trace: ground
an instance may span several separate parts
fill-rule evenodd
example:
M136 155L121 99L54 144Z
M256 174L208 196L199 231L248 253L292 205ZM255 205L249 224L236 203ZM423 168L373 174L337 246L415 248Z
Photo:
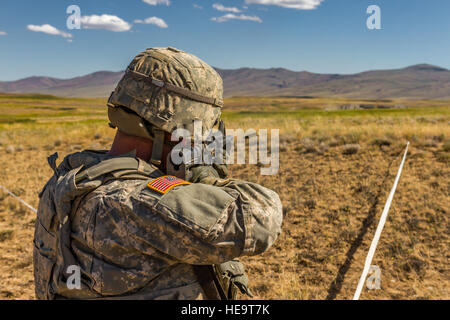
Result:
M351 299L359 279L367 252L388 194L392 186L407 140L411 143L404 169L372 264L381 268L381 289L363 290L361 299L450 299L450 271L448 267L450 242L449 206L450 176L450 101L382 101L384 105L404 105L405 109L339 110L339 105L368 102L333 99L305 98L232 98L225 101L224 116L228 128L280 129L280 168L277 175L260 176L260 165L233 165L230 170L233 177L257 182L279 193L284 207L283 232L272 248L261 256L243 258L250 277L252 290L257 299ZM52 172L46 161L48 155L58 151L61 160L66 154L84 149L108 149L115 132L106 125L105 99L67 99L37 95L0 95L0 183L36 208L38 201L38 193ZM34 299L32 264L32 241L36 214L6 193L0 190L0 299Z

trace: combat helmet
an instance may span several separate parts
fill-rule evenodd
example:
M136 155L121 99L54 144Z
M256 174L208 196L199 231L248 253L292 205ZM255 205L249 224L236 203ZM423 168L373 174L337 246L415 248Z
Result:
M108 100L108 114L110 125L128 134L153 139L153 146L151 162L157 166L161 164L161 160L165 133L169 133L178 128L183 128L192 131L195 119L202 121L203 132L211 129L219 122L223 103L223 82L219 74L210 66L195 56L184 51L169 47L167 48L150 48L138 54L128 66L122 78Z

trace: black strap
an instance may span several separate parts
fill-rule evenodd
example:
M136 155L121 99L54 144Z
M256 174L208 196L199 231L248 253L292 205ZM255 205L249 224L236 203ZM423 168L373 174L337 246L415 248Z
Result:
M47 158L48 162L49 165L54 172L55 175L58 176L58 174L56 162L58 158L58 154L56 151L55 153L51 155Z
M115 158L104 160L99 163L84 170L78 173L75 178L76 183L78 183L85 179L93 180L105 174L120 170L133 170L140 173L149 175L158 169L152 167L139 158L123 157Z
M198 281L206 295L207 299L212 300L229 300L227 295L224 291L217 278L216 274L212 265L193 265L193 269Z
M219 99L205 96L187 89L168 83L158 79L155 79L147 75L131 69L127 69L126 72L131 74L134 77L148 82L155 86L159 87L164 88L169 91L173 92L189 99L200 102L213 105L222 108L223 106L223 101Z

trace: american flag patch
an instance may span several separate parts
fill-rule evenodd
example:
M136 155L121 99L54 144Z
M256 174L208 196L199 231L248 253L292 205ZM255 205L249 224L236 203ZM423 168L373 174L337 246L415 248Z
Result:
M165 175L167 176L162 176L155 179L149 182L147 185L149 188L163 194L167 193L170 189L176 186L182 185L186 185L190 184L190 183L177 177L169 175Z

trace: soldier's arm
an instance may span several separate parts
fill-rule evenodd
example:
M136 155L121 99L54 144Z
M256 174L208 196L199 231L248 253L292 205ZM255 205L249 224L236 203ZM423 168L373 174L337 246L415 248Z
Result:
M209 181L176 187L163 195L157 195L155 191L144 189L135 201L133 212L148 219L146 224L147 232L140 235L156 249L184 263L197 264L212 264L221 263L243 255L255 255L263 252L271 246L281 232L282 216L282 207L278 195L273 191L254 183L238 180L224 180Z

